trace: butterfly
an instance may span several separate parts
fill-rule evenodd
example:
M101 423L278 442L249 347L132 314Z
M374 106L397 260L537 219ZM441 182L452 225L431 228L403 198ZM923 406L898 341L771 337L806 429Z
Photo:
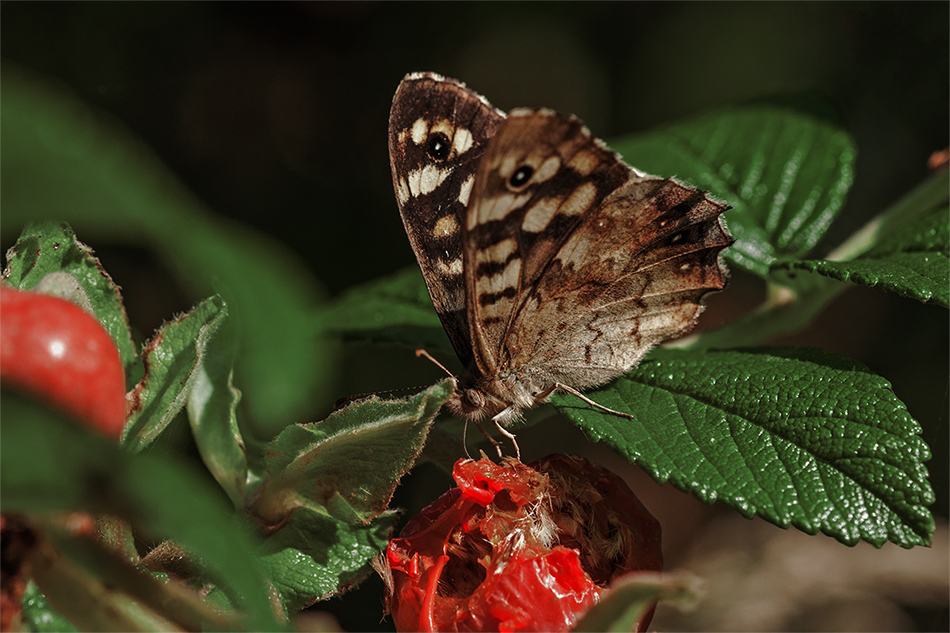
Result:
M668 178L655 178L627 165L575 117L544 109L514 109L507 115L459 81L430 73L407 74L394 96L389 123L389 149L394 188L402 220L437 313L465 370L446 406L465 421L490 419L503 434L515 440L504 427L556 391L568 392L603 410L630 417L595 403L580 393L616 378L636 365L653 346L693 328L707 294L723 288L729 276L720 256L732 240L720 217L729 208L701 191Z

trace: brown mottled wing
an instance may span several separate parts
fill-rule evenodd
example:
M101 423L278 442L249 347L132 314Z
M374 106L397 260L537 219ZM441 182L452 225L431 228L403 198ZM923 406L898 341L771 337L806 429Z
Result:
M404 77L394 97L389 124L389 152L394 186L401 217L426 283L435 308L460 359L466 366L471 360L471 353L464 286L461 230L477 165L495 129L505 115L460 82L429 73L416 73Z
M653 345L691 328L702 309L702 296L723 287L728 277L718 255L732 241L719 219L726 206L711 200L700 191L667 179L654 178L632 169L590 135L577 119L544 111L513 111L495 133L477 176L467 225L473 272L468 279L475 357L486 374L531 376L535 384L563 383L578 389L599 385L630 369ZM519 187L511 178L526 165L533 167L531 177Z

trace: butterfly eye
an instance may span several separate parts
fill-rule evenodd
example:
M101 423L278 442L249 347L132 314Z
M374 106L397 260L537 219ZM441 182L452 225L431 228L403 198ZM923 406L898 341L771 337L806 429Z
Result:
M511 176L508 183L510 188L515 189L519 189L523 187L527 184L534 172L533 168L527 165L521 165Z
M426 148L428 156L434 160L440 161L448 158L451 146L447 137L441 133L437 133L430 136L427 142Z

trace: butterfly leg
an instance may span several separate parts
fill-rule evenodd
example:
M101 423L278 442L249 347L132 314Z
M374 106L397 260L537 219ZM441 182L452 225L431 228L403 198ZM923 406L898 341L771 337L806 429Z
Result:
M588 404L596 408L608 413L629 419L634 419L633 415L611 409L588 398L576 389L562 383L556 383L550 388L538 396L538 400L542 400L551 394L555 390L560 390L569 393L582 400Z
M498 454L500 458L503 457L503 453L500 441L498 441L488 433L485 430L482 426L478 420L473 421L479 430L485 437L494 447ZM467 452L467 446L466 448L466 454Z
M520 448L514 434L509 431L502 426L499 420L506 414L508 410L506 410L498 414L492 418L492 421L499 432L510 440L516 451L516 459L520 462ZM502 454L499 443L493 441L499 453L500 458Z

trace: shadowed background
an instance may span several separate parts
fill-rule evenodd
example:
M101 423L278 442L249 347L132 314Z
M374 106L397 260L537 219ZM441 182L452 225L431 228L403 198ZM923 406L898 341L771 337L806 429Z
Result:
M236 3L0 3L0 72L15 65L60 83L138 134L212 210L275 237L300 257L331 295L415 262L394 204L385 136L389 106L398 81L409 71L431 70L462 79L501 108L545 106L580 115L595 134L608 140L704 111L775 93L818 95L834 106L859 147L855 182L846 207L824 242L827 251L925 177L927 157L948 145L948 4L936 2L760 3ZM842 296L806 331L775 343L818 346L856 358L893 382L895 391L922 426L935 455L929 466L937 496L936 515L947 517L948 326L946 310L860 287ZM196 300L177 289L155 256L109 235L109 227L76 227L80 238L91 245L124 290L131 321L146 333ZM432 382L436 375L407 351L358 348L348 362L338 394L403 386L393 380L393 363L414 368L409 384ZM368 589L367 608L332 600L343 626L354 630L377 626L379 587ZM754 281L736 275L733 300L725 292L712 306L728 315L760 300ZM908 610L912 628L946 630L946 610L921 614ZM665 519L644 493L645 502L664 523L667 547L676 542L676 518ZM11 246L22 226L0 226L3 249ZM716 510L700 504L697 514ZM429 469L409 477L428 477Z

